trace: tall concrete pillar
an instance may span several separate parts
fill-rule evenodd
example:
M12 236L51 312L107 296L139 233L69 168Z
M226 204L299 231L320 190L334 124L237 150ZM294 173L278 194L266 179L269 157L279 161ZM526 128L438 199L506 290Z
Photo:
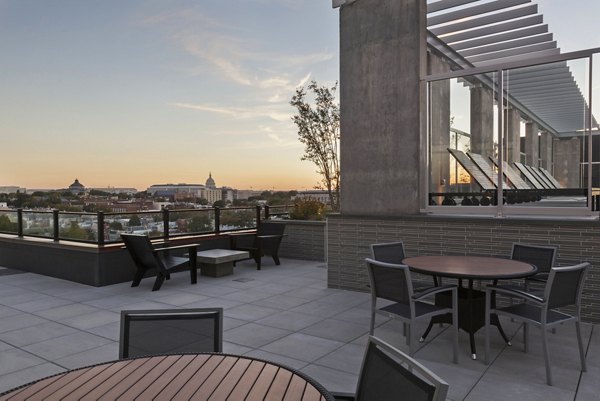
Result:
M537 123L533 122L527 122L525 126L526 135L525 140L525 144L526 164L531 166L538 167L539 155L539 146L540 140L538 134L539 132Z
M493 93L490 89L479 86L477 87L471 87L470 94L470 121L471 137L470 148L471 152L483 155L485 157L493 157L494 153L494 147L493 143L494 139L494 102Z
M540 135L540 144L539 149L541 162L541 166L547 170L552 173L553 171L553 147L552 149L553 142L553 138L551 134L547 132L542 131Z
M511 107L505 110L505 139L506 143L505 152L506 150L505 157L508 163L520 162L520 115L517 109Z
M581 150L582 144L580 138L573 137L571 138L554 140L554 170L553 175L562 186L568 188L581 188Z
M430 143L431 149L430 172L430 192L447 192L447 187L450 183L450 156L448 149L450 146L450 80L444 80L431 83L430 88ZM428 58L429 74L442 73L450 70L450 66L439 57L428 52Z
M361 0L340 7L340 75L341 131L340 152L341 174L341 214L379 215L418 214L420 209L420 183L419 172L421 156L426 153L421 144L421 129L424 113L425 86L419 80L426 72L426 2L422 0Z

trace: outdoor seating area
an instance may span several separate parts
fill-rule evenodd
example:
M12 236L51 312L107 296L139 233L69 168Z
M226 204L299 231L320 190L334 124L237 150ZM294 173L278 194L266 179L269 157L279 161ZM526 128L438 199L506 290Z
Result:
M199 276L197 285L189 285L187 272L172 273L174 277L158 292L151 292L152 280L142 280L139 286L132 288L130 282L97 288L45 276L14 271L0 278L0 392L55 374L80 367L118 360L122 310L133 311L223 308L223 352L282 364L313 379L330 392L355 394L368 339L371 316L371 295L367 292L344 291L327 287L327 268L324 262L284 259L279 267L270 260L265 260L259 272L253 260L238 262L233 276L215 277ZM459 364L452 363L454 333L451 325L434 325L424 343L413 342L415 360L448 384L448 400L572 400L596 400L600 385L596 379L600 371L600 335L596 327L585 323L580 326L588 371L581 371L575 326L571 324L557 325L555 335L549 332L547 338L554 381L552 386L547 386L542 348L537 328L529 331L530 341L528 353L523 352L523 329L521 324L508 318L499 318L513 346L507 345L495 330L491 330L489 364L469 358L469 335L459 332ZM375 335L403 353L410 353L403 332L403 322L377 314L375 320ZM476 346L484 350L484 330L475 334ZM425 331L428 321L415 321L416 334Z

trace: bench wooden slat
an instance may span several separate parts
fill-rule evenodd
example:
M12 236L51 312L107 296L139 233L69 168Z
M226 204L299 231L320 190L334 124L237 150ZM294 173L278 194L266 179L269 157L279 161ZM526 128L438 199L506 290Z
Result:
M283 398L286 392L293 375L292 372L284 369L280 369L277 374L269 390L265 399L267 401L281 401Z
M212 355L196 355L186 368L185 370L176 375L176 377L168 383L162 391L157 395L156 399L170 400L178 393L182 386L186 383L211 359Z
M249 359L241 358L236 361L235 365L231 368L227 375L224 379L220 384L217 390L213 392L211 396L209 397L209 401L223 401L227 400L231 393L238 384L248 369L252 361Z
M249 366L246 370L229 396L229 400L237 400L244 399L248 393L253 387L259 376L266 365L264 362L258 361L252 361Z

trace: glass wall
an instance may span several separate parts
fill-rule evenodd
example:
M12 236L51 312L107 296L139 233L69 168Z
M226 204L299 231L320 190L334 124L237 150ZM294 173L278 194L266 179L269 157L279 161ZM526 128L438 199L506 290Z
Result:
M594 103L593 78L596 74L596 68L592 71L591 56L580 58L494 69L486 71L482 68L472 69L478 74L462 75L458 72L446 74L447 78L437 79L430 77L427 87L428 101L428 211L491 214L545 212L558 207L566 214L589 214L593 208L591 198L593 185L598 185L600 171L597 144L589 151L587 144L592 132L598 133L596 120L590 117L590 104L593 115L598 113L598 105Z

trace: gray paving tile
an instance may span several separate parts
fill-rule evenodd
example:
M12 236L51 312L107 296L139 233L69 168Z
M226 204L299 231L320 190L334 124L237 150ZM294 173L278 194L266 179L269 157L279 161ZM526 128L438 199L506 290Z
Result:
M263 324L268 326L275 327L291 331L297 331L314 324L322 320L322 318L317 316L291 311L282 311L273 314L265 318L256 321L256 323Z
M0 304L7 306L12 306L24 303L30 302L47 299L50 299L51 297L45 294L34 292L22 291L14 295L7 296L0 298Z
M365 348L366 347L354 344L346 344L321 358L312 363L312 364L323 366L342 371L355 375L359 374L364 356Z
M577 395L574 401L597 401L600 397L600 381L597 379L600 378L600 367L592 366L588 366L587 371L582 373L579 385L577 391Z
M27 346L22 349L48 360L55 360L80 352L95 348L112 342L111 340L88 333L81 332L76 333L48 340Z
M27 312L34 312L46 310L55 307L66 305L71 303L72 301L60 298L47 296L49 298L40 299L33 301L28 302L21 304L19 304L12 306L16 309Z
M308 362L312 362L330 353L344 345L342 342L325 339L300 333L293 333L289 335L260 348L269 352Z
M0 326L0 333L3 333L16 330L27 327L32 326L43 323L48 322L48 320L40 317L31 315L26 313L22 313L20 314L2 318Z
M208 298L206 296L185 292L180 292L180 293L164 296L156 297L155 300L162 303L175 306L179 306L205 300Z
M301 369L302 372L313 378L328 390L332 392L351 393L355 393L358 377L359 376L326 367L313 364L311 364Z
M284 310L293 308L309 302L307 299L298 297L289 296L286 294L279 294L281 295L270 296L270 297L253 302L255 305Z
M125 305L131 304L138 303L142 300L138 297L134 297L130 296L122 295L117 296L113 295L81 302L87 305L93 306L97 308L106 309L113 309L121 307Z
M368 326L356 324L340 320L330 319L325 319L315 324L300 330L303 333L319 337L345 342L349 342L367 333L368 333Z
M238 344L228 342L224 342L223 345L223 351L224 353L240 355L244 355L249 352L252 351L252 348L243 346Z
M123 310L142 310L163 309L173 309L178 308L173 305L166 304L161 302L147 301L142 299L138 299L139 302L131 304L121 305L114 308L110 308L111 311L119 313Z
M294 369L299 370L308 365L307 362L291 358L257 349L249 352L245 355L252 357L274 362L285 366Z
M18 371L27 368L47 362L42 359L30 353L19 349L14 348L6 350L0 352L0 359L3 363L0 363L0 375Z
M58 320L71 317L95 312L101 310L99 309L88 305L77 303L72 303L72 304L56 307L49 309L36 312L33 313L37 315L45 318L54 320Z
M248 323L248 324L231 329L224 332L224 339L225 341L253 348L257 348L270 343L291 333L289 331L253 323Z
M54 362L59 365L71 369L87 366L119 359L119 344L116 342L110 342L110 343L81 352L76 353L56 360Z
M57 337L59 337L77 332L77 330L59 323L47 321L43 323L7 332L0 334L0 340L10 344L16 347L21 347L43 341Z
M279 312L279 310L272 308L263 307L251 304L244 304L225 310L224 313L225 316L242 320L251 321L255 321L262 318L269 316L275 313Z
M21 313L22 311L16 309L11 307L0 305L0 318L8 317L11 316L16 315Z
M11 345L5 342L0 340L0 351L3 351L15 348Z
M249 323L246 321L227 317L223 317L223 331L227 331L234 328Z
M52 363L43 363L38 365L30 367L0 376L0 393L14 388L30 382L63 372L65 369Z
M115 341L119 341L120 335L120 320L119 322L115 322L87 329L85 331L101 337L103 337Z
M183 308L207 308L220 307L226 310L242 305L244 303L236 301L227 300L220 298L209 298L183 305L180 306Z
M304 313L322 317L323 318L336 316L352 307L349 306L322 302L323 301L312 301L291 309L291 311Z
M488 371L467 396L464 401L504 401L508 400L531 401L558 401L573 400L575 397L575 392L555 386L547 386L545 382L539 381L532 382L531 380L518 377L513 375L509 376L495 374Z
M91 328L104 325L109 323L120 322L120 314L112 311L100 310L82 315L78 315L58 320L63 324L83 330Z

